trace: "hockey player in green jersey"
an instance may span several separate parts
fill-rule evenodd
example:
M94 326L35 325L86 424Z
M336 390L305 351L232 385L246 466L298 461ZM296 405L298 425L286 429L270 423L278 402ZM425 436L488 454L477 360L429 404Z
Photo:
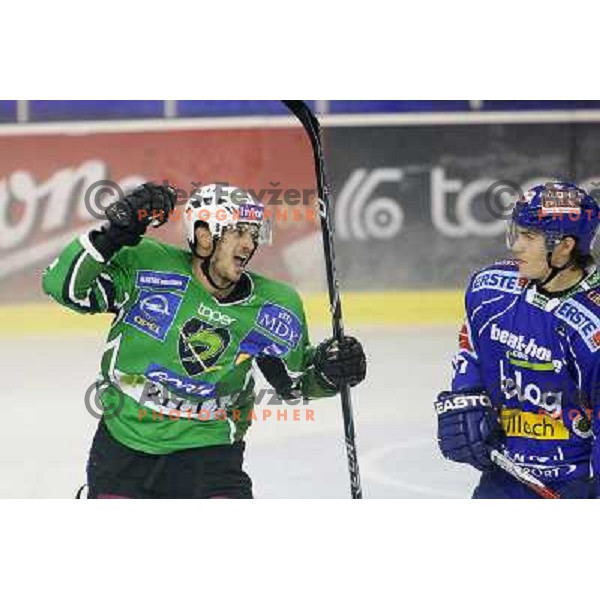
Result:
M100 368L99 381L104 412L92 444L87 468L88 498L252 498L252 483L242 468L245 436L255 397L252 364L257 365L281 399L333 396L343 384L356 385L366 377L366 359L359 341L348 336L340 345L330 338L315 348L310 346L302 301L294 288L245 269L260 244L266 242L270 233L262 205L243 189L213 185L202 187L191 196L182 215L190 251L143 237L149 225L160 226L173 216L176 197L172 188L147 183L106 209L107 224L71 242L42 275L45 292L65 306L82 313L114 313Z

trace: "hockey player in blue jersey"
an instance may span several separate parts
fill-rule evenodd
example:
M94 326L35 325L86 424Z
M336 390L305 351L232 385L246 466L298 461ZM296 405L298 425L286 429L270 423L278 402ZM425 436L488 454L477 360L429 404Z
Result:
M482 471L481 479L473 494L473 498L535 498L535 492L494 464L489 455L493 448L564 498L600 497L600 444L597 440L600 432L600 277L590 253L599 225L600 210L595 199L572 183L555 182L537 186L520 198L513 209L507 240L514 259L496 263L474 274L467 288L465 300L466 318L459 337L459 350L454 360L451 390L440 393L435 404L438 420L438 441L442 454L450 460L469 464Z

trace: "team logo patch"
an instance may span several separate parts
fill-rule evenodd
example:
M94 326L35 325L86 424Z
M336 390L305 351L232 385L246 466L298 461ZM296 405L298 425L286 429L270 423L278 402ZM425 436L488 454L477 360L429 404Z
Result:
M552 354L550 349L539 344L535 337L528 338L523 335L519 335L507 330L502 329L493 322L490 332L490 339L501 343L514 351L513 355L523 359L532 358L542 361L548 362L552 360Z
M145 376L152 382L163 385L177 394L183 394L205 398L211 397L215 395L216 388L215 384L206 382L197 381L166 368L160 365L153 363L146 369Z
M528 360L526 355L524 356L520 351L508 351L506 354L509 364L524 369L541 372L541 371L554 372L560 372L563 365L561 360L537 361Z
M589 349L594 352L600 348L600 319L584 306L580 303L572 299L569 299L561 304L555 312L557 317L568 324L578 332Z
M137 271L136 286L142 288L149 288L165 290L171 290L185 292L190 281L190 277L176 273L156 271L146 270Z
M201 303L200 304L197 311L199 316L215 325L229 326L234 323L236 319L225 314L214 308L211 308Z
M580 437L586 439L592 437L593 433L592 424L590 420L586 416L579 414L573 420L572 424L572 428L575 434Z
M475 278L472 285L472 289L474 292L486 289L495 290L517 295L521 293L523 288L526 284L527 279L520 278L517 272L513 272L501 270L490 270L479 274Z
M260 332L256 330L251 330L240 343L239 352L243 355L255 356L262 355L277 357L283 357L289 352L289 348L283 344L277 343Z
M562 421L555 419L543 414L531 413L525 412L519 409L502 409L500 413L500 418L502 427L508 437L517 437L541 440L565 440L570 439L570 433Z
M587 295L588 299L598 306L600 306L600 292L597 290L592 290L587 293Z
M178 349L181 362L187 373L194 376L212 369L227 348L231 340L229 331L224 328L218 328L197 318L192 318L184 324L179 337Z
M237 210L240 220L262 222L263 219L264 207L260 205L252 204L241 204Z
M171 293L158 293L147 290L141 290L137 301L128 312L123 322L131 325L140 331L160 341L164 341L176 315L182 300L178 295Z
M292 347L296 347L299 341L302 329L300 321L292 312L277 305L270 303L265 303L262 307L259 313L256 321L259 326L267 332L279 340Z
M578 190L568 189L559 189L554 188L545 190L542 194L541 203L541 213L543 216L550 215L557 215L568 214L578 218L581 214L581 202L584 196L582 192Z

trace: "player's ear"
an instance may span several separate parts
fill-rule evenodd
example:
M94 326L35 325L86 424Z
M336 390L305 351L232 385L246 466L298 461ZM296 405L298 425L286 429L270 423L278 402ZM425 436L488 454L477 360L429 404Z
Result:
M195 233L196 243L196 253L202 257L207 257L211 254L213 247L213 240L212 235L208 228L200 224L196 229Z
M563 238L562 242L565 250L568 254L570 257L571 253L575 250L576 245L576 241L573 237L569 236Z
M576 247L576 241L572 236L567 236L562 239L557 247L559 257L566 262L572 257Z

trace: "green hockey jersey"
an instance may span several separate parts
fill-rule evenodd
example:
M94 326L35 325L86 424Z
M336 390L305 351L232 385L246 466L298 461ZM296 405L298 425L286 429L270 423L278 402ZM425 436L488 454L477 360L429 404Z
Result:
M277 389L291 389L305 398L335 395L315 372L311 364L314 350L310 345L302 302L297 292L287 285L250 272L242 274L234 301L220 301L211 295L194 276L191 252L147 238L143 239L138 246L122 248L107 263L94 247L87 234L69 244L43 274L43 290L64 306L88 314L106 312L114 314L98 376L98 388L107 427L115 438L128 447L151 454L162 454L189 448L232 443L242 439L250 423L255 397L252 364L258 364L269 382Z

